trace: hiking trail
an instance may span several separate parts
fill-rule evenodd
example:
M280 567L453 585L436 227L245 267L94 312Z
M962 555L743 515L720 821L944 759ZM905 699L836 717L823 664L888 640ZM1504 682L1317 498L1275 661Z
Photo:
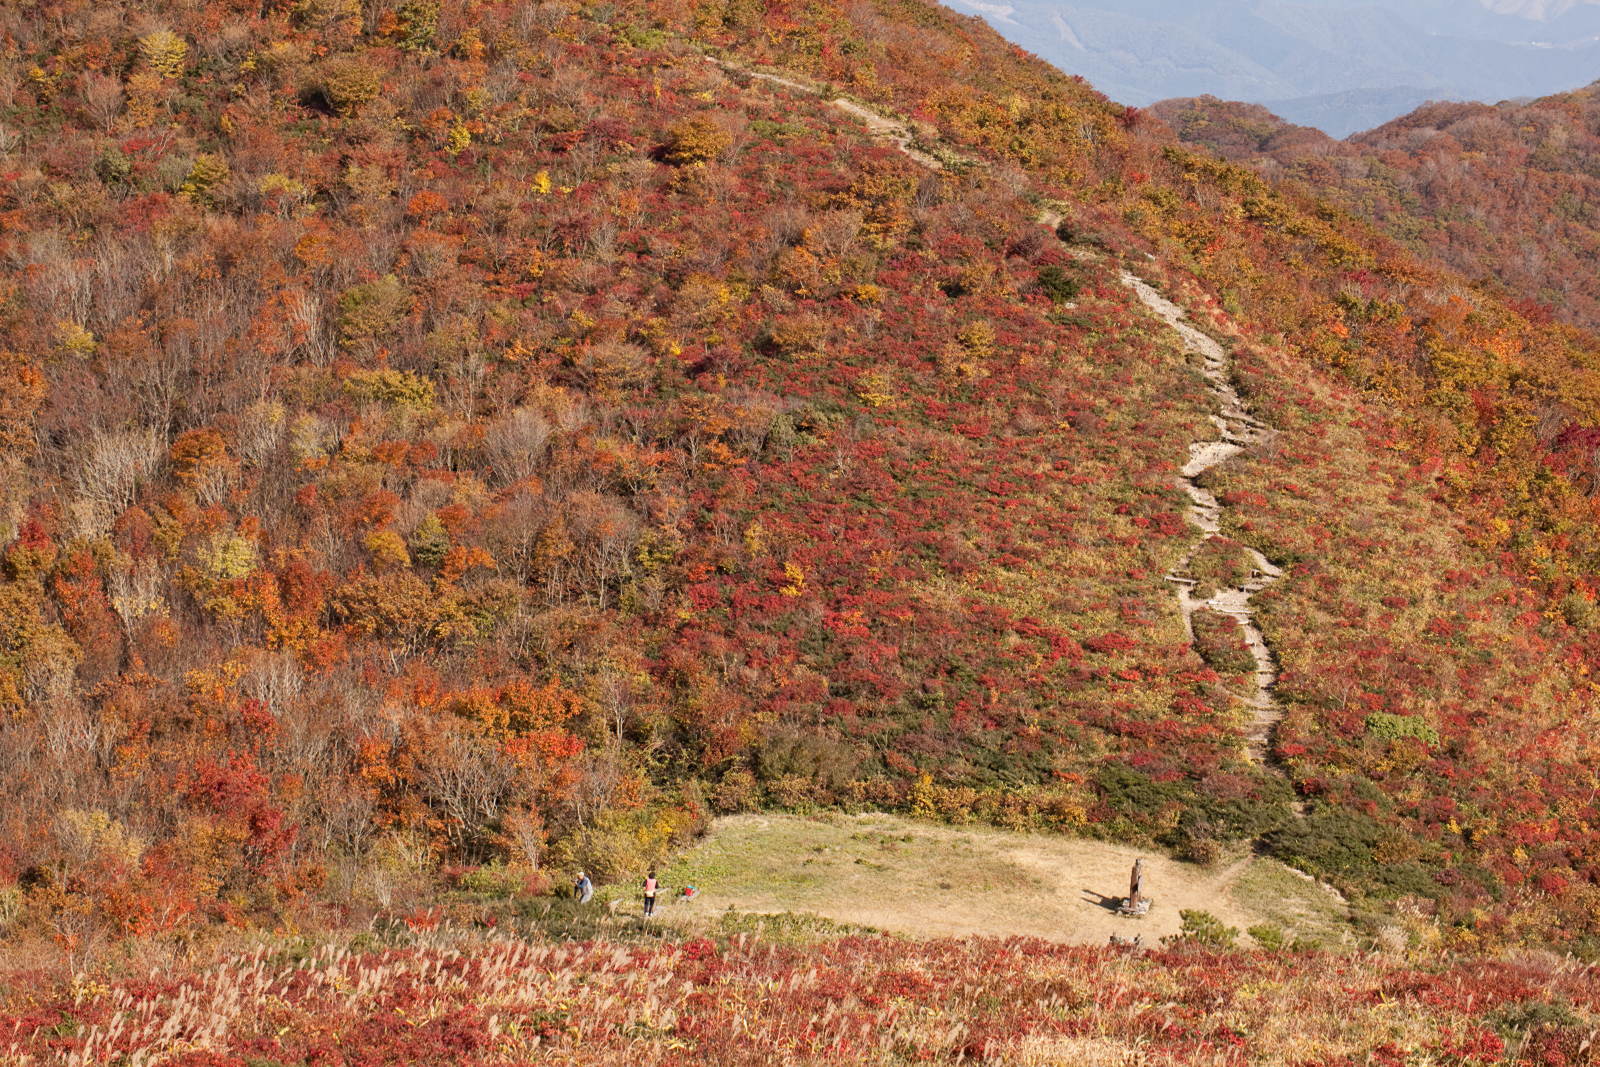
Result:
M1217 439L1190 443L1188 459L1179 472L1178 484L1190 500L1187 518L1202 534L1165 577L1175 586L1188 643L1195 648L1194 616L1203 609L1236 619L1255 665L1253 693L1231 695L1252 712L1245 734L1247 752L1255 763L1268 763L1274 731L1284 714L1273 693L1278 676L1278 662L1258 623L1252 598L1283 577L1283 571L1254 547L1242 546L1254 566L1251 578L1239 586L1220 589L1206 599L1193 595L1198 582L1189 572L1193 560L1206 544L1221 536L1224 505L1198 482L1203 474L1275 436L1277 432L1254 416L1238 390L1229 353L1216 341L1189 323L1186 311L1165 298L1146 281L1124 268L1118 278L1143 304L1178 335L1184 351L1201 359L1201 374L1218 407L1210 417L1218 432ZM873 134L883 138L918 164L933 170L944 170L945 162L916 145L916 138L908 125L841 96L829 100L829 105L860 122ZM707 60L721 69L814 96L827 96L822 87L776 74L761 72L709 56ZM1046 207L1036 220L1055 234L1064 219L1059 212ZM950 153L951 159L970 165L980 162ZM1091 254L1075 250L1078 259L1092 258Z
M834 97L827 100L828 104L865 126L869 133L892 143L899 151L926 168L937 171L946 169L945 161L918 147L916 136L906 124L844 97ZM813 96L827 97L823 87L780 75L757 71L723 60L707 56L707 60L725 71L778 85ZM976 161L961 157L953 157L957 162L970 164Z
M1277 432L1253 416L1235 384L1231 358L1219 343L1188 323L1186 313L1137 276L1123 269L1119 279L1134 292L1141 302L1177 334L1186 352L1201 357L1201 373L1218 406L1210 417L1218 432L1217 439L1190 443L1188 460L1179 471L1178 483L1190 500L1188 519L1202 534L1165 577L1177 587L1178 600L1190 645L1195 641L1193 622L1196 611L1207 610L1236 619L1255 664L1253 693L1233 695L1253 712L1246 734L1250 756L1258 763L1267 762L1274 730L1284 714L1272 691L1278 676L1278 663L1257 621L1253 597L1283 577L1283 571L1256 548L1241 545L1254 566L1251 578L1239 586L1220 589L1205 600L1194 595L1197 580L1189 574L1192 561L1207 543L1221 536L1224 507L1215 495L1198 482L1205 472L1245 453L1249 448L1273 437Z

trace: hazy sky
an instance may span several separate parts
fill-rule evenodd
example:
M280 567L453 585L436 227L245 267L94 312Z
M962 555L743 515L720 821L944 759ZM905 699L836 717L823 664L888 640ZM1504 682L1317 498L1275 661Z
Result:
M1213 95L1265 104L1286 118L1343 135L1387 121L1430 99L1496 100L1551 94L1600 80L1600 0L1277 0L946 0L958 11L980 14L1005 36L1071 73L1081 74L1115 100L1138 106L1174 96Z

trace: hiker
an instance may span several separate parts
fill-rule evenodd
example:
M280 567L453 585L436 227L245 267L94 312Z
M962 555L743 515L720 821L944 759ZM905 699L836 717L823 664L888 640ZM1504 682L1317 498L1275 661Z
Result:
M646 918L653 915L658 886L655 870L651 870L646 877L644 884L644 892L643 913Z
M585 872L579 871L574 887L575 896L580 904L586 904L592 899L594 888L591 880Z

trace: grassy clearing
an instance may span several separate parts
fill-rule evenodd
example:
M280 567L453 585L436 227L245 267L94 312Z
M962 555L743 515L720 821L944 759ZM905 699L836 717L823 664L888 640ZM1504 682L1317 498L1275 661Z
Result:
M1231 888L1232 897L1245 911L1263 915L1267 923L1278 927L1292 936L1335 946L1346 939L1350 933L1348 909L1341 904L1335 894L1301 873L1275 861L1262 859L1252 863L1242 871Z
M1181 909L1206 910L1236 929L1269 923L1296 937L1337 944L1345 935L1345 909L1337 897L1273 860L1248 856L1210 868L1181 863L1157 853L1098 841L923 823L887 814L830 815L745 815L719 820L711 834L662 873L670 891L691 883L702 891L694 904L665 906L662 917L674 923L703 921L718 913L797 914L912 936L1024 935L1072 943L1102 944L1112 935L1142 934L1147 942L1179 931ZM1132 861L1142 857L1146 864L1146 891L1156 902L1149 917L1137 921L1116 916L1107 904L1125 894Z

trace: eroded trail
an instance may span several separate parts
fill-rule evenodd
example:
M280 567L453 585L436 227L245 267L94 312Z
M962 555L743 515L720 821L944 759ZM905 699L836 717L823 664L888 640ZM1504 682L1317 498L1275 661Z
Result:
M1178 483L1190 499L1188 519L1202 534L1166 578L1176 586L1179 604L1191 645L1195 637L1193 622L1196 612L1206 609L1236 619L1255 663L1254 692L1233 695L1253 711L1246 738L1252 759L1266 761L1274 730L1283 713L1272 692L1278 676L1278 663L1258 623L1252 601L1256 594L1281 579L1283 571L1258 550L1242 545L1252 564L1252 577L1241 585L1220 589L1206 599L1193 595L1199 581L1190 573L1191 564L1204 545L1221 535L1223 504L1198 481L1205 472L1228 461L1274 435L1275 431L1254 417L1235 386L1231 358L1220 344L1188 323L1186 313L1137 276L1125 270L1119 276L1144 305L1176 331L1186 351L1201 358L1201 372L1218 406L1210 418L1219 433L1216 439L1191 443L1188 460L1180 470Z

